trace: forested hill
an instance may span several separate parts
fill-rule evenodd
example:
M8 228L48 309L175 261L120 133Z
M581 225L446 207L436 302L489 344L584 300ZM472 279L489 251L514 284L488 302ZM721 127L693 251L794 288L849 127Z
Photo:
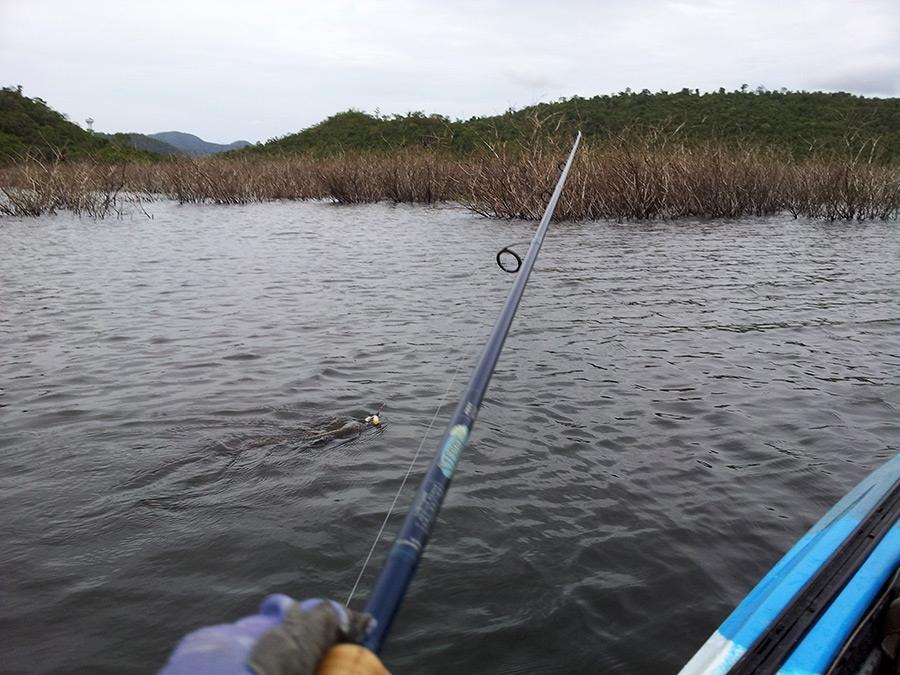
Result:
M20 160L29 154L47 158L58 154L67 159L92 158L106 160L147 158L156 156L129 147L127 136L106 138L100 135L92 134L66 119L63 115L49 107L41 98L30 98L23 95L20 87L0 87L0 165Z
M429 148L461 154L486 147L490 143L530 138L535 132L535 120L541 121L538 135L555 135L568 139L577 127L597 143L611 137L660 131L656 138L687 145L711 141L737 147L761 144L788 151L796 156L837 153L843 157L861 151L882 161L900 162L900 98L868 98L844 93L745 91L706 93L685 89L677 93L626 92L589 98L574 97L493 116L458 120L416 112L404 115L380 116L353 110L339 113L308 129L229 153L266 155L305 154L324 156L348 152L377 152ZM30 154L76 159L90 157L101 160L155 158L178 151L192 152L182 147L170 148L155 138L133 134L95 135L72 123L41 99L24 97L19 87L0 88L0 165L11 162ZM216 152L229 146L215 146Z
M836 152L845 155L874 141L877 157L900 162L900 98L877 99L842 93L767 91L763 90L705 93L685 89L677 93L626 92L589 98L574 97L489 117L476 117L464 121L420 113L389 116L376 116L354 110L337 114L306 130L245 149L241 153L330 155L346 151L387 151L405 148L435 147L463 154L494 140L510 140L532 132L534 118L542 120L541 133L572 133L575 127L597 140L617 135L661 129L678 142L690 144L712 140L730 145L761 145L777 147L801 155ZM868 157L871 144L864 147Z

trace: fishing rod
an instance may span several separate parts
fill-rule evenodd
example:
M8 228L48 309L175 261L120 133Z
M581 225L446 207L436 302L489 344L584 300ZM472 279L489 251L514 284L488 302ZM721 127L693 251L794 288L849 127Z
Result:
M365 612L374 618L374 625L361 644L376 655L380 652L424 551L455 470L461 453L467 442L510 327L575 157L582 135L579 131L524 259L517 269L518 274L464 393L458 404L431 464L423 480L367 602ZM358 654L358 664L366 659L365 654Z

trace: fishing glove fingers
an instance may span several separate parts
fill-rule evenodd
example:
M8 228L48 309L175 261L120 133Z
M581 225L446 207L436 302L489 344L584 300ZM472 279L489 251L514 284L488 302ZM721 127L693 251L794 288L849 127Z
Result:
M314 673L315 667L328 648L339 642L355 642L363 639L372 617L348 609L333 601L313 600L285 603L286 596L275 596L266 598L260 612L265 615L267 611L280 618L280 622L261 636L249 656L248 664L254 675L294 675L302 673Z
M320 660L330 647L340 642L356 642L364 637L371 621L369 616L348 609L333 601L315 599L298 602L285 595L275 594L265 598L258 614L243 618L236 622L205 627L189 633L176 647L159 675L313 675Z

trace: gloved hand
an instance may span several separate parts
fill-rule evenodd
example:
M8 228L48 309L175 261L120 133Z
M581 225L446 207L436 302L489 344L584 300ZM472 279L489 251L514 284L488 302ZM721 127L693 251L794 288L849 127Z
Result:
M339 641L357 642L364 636L371 620L369 616L352 611L333 601L316 599L297 602L284 594L269 595L262 603L259 614L243 618L235 623L209 626L191 632L180 641L159 675L301 675L313 675L317 664L327 650Z

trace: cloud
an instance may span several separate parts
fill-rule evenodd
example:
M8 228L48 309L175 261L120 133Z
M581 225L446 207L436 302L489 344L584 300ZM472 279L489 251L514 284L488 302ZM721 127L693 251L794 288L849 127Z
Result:
M553 86L553 79L550 74L529 69L521 68L509 68L501 70L502 76L515 85L531 90L547 90Z
M829 73L820 79L814 80L816 88L832 91L844 91L877 96L895 96L900 94L900 58L877 57L866 61L842 66L835 71Z
M251 141L290 133L350 107L393 114L419 110L466 118L574 94L587 96L624 90L736 87L743 83L797 89L842 89L861 94L897 95L900 48L900 2L893 0L637 0L621 2L518 0L401 0L363 1L258 0L254 4L236 0L156 0L151 6L141 0L34 0L19 2L0 0L0 69L9 84L23 84L27 94L40 96L75 120L93 115L102 131L181 129L221 142L247 137Z

